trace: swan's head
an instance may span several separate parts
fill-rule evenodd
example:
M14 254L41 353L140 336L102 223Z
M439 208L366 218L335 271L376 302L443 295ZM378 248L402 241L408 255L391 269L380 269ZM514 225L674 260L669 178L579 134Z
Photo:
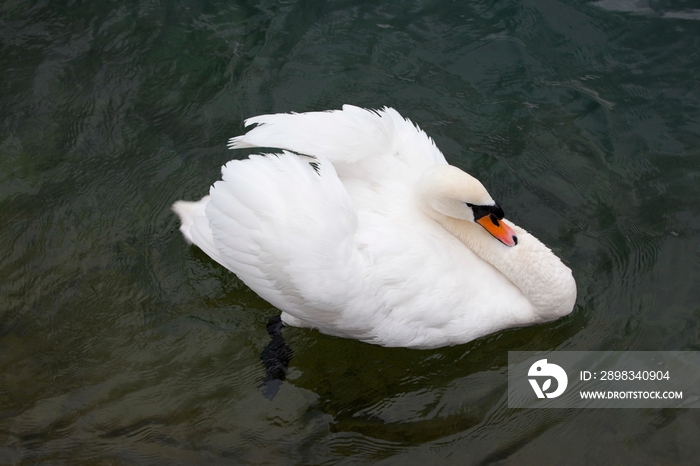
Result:
M426 171L419 180L416 187L418 196L423 208L429 215L433 216L431 211L450 217L477 223L497 239L507 246L516 246L517 238L513 230L503 221L504 213L502 209L491 197L483 185L477 179L456 167L449 165L437 165Z

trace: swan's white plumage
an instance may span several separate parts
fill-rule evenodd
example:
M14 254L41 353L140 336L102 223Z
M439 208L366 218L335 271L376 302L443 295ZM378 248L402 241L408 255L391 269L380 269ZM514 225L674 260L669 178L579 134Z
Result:
M353 338L382 345L428 348L463 343L501 329L550 320L571 312L576 292L571 272L547 248L522 229L517 229L522 244L513 248L504 247L479 227L469 235L496 249L494 263L506 262L514 250L529 261L536 258L532 266L517 266L535 278L514 279L476 255L465 244L461 231L452 231L424 213L416 196L416 183L429 168L447 163L429 137L391 108L374 112L346 105L340 111L258 116L247 120L245 125L258 124L252 131L230 140L230 148L271 147L285 150L281 153L231 161L222 168L222 180L215 183L206 197L195 203L179 201L172 207L181 218L184 237L234 273L262 297L281 310L283 321L289 325L317 328L327 334ZM550 312L537 301L535 306L514 281L533 297L543 290L542 279L557 292ZM545 255L543 271L538 270L537 257Z

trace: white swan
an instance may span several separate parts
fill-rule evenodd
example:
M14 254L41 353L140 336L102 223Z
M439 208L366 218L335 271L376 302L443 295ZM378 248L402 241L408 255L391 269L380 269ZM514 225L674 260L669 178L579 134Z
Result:
M347 105L338 111L256 116L245 123L259 125L246 134L230 139L229 148L268 147L287 149L278 155L252 155L246 160L232 160L222 167L223 180L212 185L209 195L198 202L177 201L172 208L181 218L184 237L232 272L258 294L282 311L281 318L286 325L319 329L323 333L388 346L431 348L464 343L499 330L554 320L571 312L576 299L576 285L570 270L534 236L503 219L503 212L478 180L448 163L429 137L390 107L375 112Z

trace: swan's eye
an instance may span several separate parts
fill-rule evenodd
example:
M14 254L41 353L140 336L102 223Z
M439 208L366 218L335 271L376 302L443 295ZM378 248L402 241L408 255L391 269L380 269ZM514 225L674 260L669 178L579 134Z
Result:
M501 207L496 203L493 205L476 205L469 203L465 204L472 209L474 215L474 219L477 220L488 215L495 226L499 226L498 220L504 218L504 213Z

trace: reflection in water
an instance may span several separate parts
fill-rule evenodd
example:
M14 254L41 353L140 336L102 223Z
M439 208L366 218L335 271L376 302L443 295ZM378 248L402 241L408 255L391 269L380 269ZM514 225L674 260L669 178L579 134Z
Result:
M264 380L261 386L262 391L265 397L271 400L276 396L287 374L290 361L293 353L291 348L286 342L282 334L282 329L284 326L279 315L270 318L266 326L270 341L263 350L260 357L266 372Z
M0 142L0 402L0 457L3 463L291 463L382 462L409 464L551 464L566 458L569 464L694 464L698 456L696 416L685 410L509 410L505 399L508 350L700 350L698 173L700 161L697 9L684 3L531 1L402 4L292 1L282 2L142 2L138 4L9 4L2 7ZM380 348L297 329L285 329L285 339L295 355L276 397L269 402L257 388L266 375L259 356L270 340L264 324L278 312L200 252L183 244L169 206L176 199L201 197L206 180L216 179L220 166L235 154L225 149L227 138L242 133L242 119L263 113L337 108L345 102L367 107L392 106L422 126L452 162L481 179L512 218L544 241L575 271L580 297L572 316L547 325L505 331L462 346L430 351Z

